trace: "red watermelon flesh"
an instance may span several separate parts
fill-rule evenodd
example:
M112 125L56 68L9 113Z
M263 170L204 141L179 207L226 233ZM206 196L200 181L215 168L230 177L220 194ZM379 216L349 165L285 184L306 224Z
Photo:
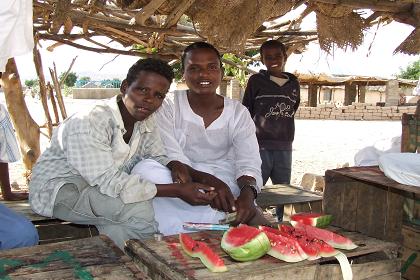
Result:
M180 243L183 249L189 256L193 257L200 258L201 262L212 272L222 272L227 271L226 267L223 260L211 249L203 242L194 240L187 234L180 233L179 236Z
M302 249L296 240L287 237L280 234L279 230L264 226L259 226L260 229L265 232L270 241L271 245L271 249L266 253L269 255L281 260L288 262L298 262L307 259L308 257Z
M300 213L294 214L291 216L291 220L294 221L304 224L322 228L328 226L331 222L333 218L332 215L329 215L317 213L307 213L304 212Z
M306 233L306 235L310 237L314 237L320 239L324 241L330 245L335 248L341 249L350 250L357 248L358 246L349 239L345 237L325 229L320 229L309 225L305 225L297 222L292 221L292 225L297 229Z
M308 256L308 260L313 260L317 259L321 257L330 257L335 255L339 253L339 252L325 242L317 238L309 237L302 231L296 229L291 226L281 224L279 227L281 234L294 239L298 242L300 246L303 250Z

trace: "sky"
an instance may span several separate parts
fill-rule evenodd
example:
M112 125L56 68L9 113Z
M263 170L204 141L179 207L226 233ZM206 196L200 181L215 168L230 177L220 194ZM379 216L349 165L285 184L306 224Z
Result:
M338 74L343 75L350 75L373 76L385 78L392 78L402 68L419 59L420 55L414 56L399 54L393 55L394 50L411 32L414 27L396 22L377 28L375 27L366 31L363 45L355 51L337 49L332 56L320 50L319 45L315 42L310 43L306 51L301 54L293 54L289 57L285 69L290 72ZM50 81L49 67L53 67L54 61L58 72L61 73L67 70L73 58L78 56L72 69L79 77L88 76L93 80L118 78L123 80L128 69L138 58L123 55L103 54L80 50L66 45L59 46L52 52L45 50L53 42L41 41L42 46L40 50L43 62L43 66L46 79ZM36 74L31 53L15 58L22 81L36 78ZM315 14L310 14L302 23L302 30L315 29ZM289 17L294 17L292 12ZM283 17L282 21L288 19Z

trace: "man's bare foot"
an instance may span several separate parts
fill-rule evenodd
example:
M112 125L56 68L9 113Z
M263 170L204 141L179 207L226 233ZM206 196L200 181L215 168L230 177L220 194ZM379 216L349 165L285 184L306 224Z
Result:
M12 201L27 200L29 194L26 192L12 192L8 193L2 193L2 196L5 201Z

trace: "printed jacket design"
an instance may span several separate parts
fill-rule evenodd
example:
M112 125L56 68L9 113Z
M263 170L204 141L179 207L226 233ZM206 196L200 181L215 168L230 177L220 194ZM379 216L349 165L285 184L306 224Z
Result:
M263 69L259 73L252 75L249 79L243 100L243 105L247 107L255 123L257 138L261 149L270 150L291 150L295 131L294 116L299 106L300 100L300 87L296 76L290 73L283 72L289 79L282 87L270 79L269 73Z

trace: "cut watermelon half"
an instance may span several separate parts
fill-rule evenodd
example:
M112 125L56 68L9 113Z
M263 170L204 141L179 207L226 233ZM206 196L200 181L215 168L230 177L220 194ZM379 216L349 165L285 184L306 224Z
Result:
M333 219L333 216L331 215L316 213L307 213L301 212L303 213L298 213L291 216L291 220L294 221L307 225L311 225L312 226L321 228L325 227L329 225Z
M291 226L285 225L283 224L278 226L281 234L287 237L295 239L298 243L302 249L307 255L309 260L313 260L318 259L321 257L329 257L337 255L339 252L331 246L325 242L319 239L307 236L303 231L295 229Z
M228 271L226 267L223 260L212 250L203 242L194 240L187 234L180 233L179 236L180 243L183 249L189 256L199 258L204 265L212 272L223 272Z
M245 225L241 225L237 227L232 227L227 231L225 232L221 241L221 245L222 249L228 253L232 258L238 261L248 261L255 260L261 257L267 253L271 249L270 241L265 233L258 229L257 228Z
M305 232L306 235L311 238L311 237L320 239L324 241L330 245L335 248L341 249L350 250L357 248L358 246L351 241L350 239L330 231L325 229L321 229L308 225L304 225L304 224L292 221L292 225L298 230Z
M307 259L308 257L305 253L300 246L297 241L291 238L281 235L279 230L264 226L258 227L266 234L270 241L271 245L271 249L266 253L269 255L278 259L288 262L298 262Z

